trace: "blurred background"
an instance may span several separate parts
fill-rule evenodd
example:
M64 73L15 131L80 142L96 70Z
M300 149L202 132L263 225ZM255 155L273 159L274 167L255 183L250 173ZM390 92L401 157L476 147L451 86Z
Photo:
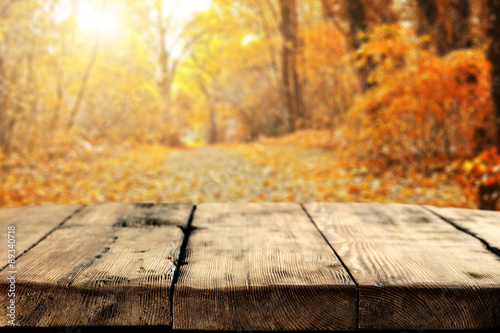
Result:
M1 0L0 5L0 207L46 204L88 204L96 202L154 202L187 203L242 201L324 201L391 202L499 210L500 176L500 0L78 0Z

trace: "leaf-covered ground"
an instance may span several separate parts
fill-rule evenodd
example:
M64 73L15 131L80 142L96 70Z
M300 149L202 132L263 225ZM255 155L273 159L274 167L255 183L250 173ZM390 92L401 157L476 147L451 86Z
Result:
M414 170L403 169L397 166L382 171L378 170L337 157L335 152L328 150L305 148L306 147L256 145L248 146L243 145L234 148L252 161L277 171L283 176L267 180L271 184L282 181L285 176L290 184L298 187L298 193L290 193L285 197L301 202L307 201L362 202L392 202L474 208L474 197L470 195L466 196L462 193L462 189L452 176L444 172L419 173ZM309 192L300 188L302 184L308 184L313 190Z
M331 149L305 147L281 142L280 144L270 143L260 143L205 147L189 149L174 149L161 146L140 146L102 151L94 148L82 149L60 157L44 156L33 159L19 157L11 158L0 173L0 207L45 204L88 204L96 202L160 202L183 203L220 202L290 201L302 202L323 201L398 202L475 208L474 197L463 195L460 186L444 171L421 174L415 171L399 172L397 166L380 173L353 161Z

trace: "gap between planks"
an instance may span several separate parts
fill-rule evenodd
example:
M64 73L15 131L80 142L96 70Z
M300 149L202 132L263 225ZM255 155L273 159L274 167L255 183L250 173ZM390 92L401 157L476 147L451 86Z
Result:
M360 298L359 311L359 329L455 329L496 327L499 323L498 298L500 294L498 256L483 248L482 243L469 234L458 230L442 219L415 205L390 204L322 203L308 203L304 205L315 222L355 277L359 287ZM448 294L450 290L458 293L460 297L456 295L453 304L444 302L451 300ZM457 256L457 251L463 251L466 257ZM491 229L499 230L497 224L493 223ZM427 310L435 313L430 317L426 314ZM459 222L464 223L471 219L464 218ZM440 312L435 314L436 306Z
M310 221L315 227L332 250L354 283L356 288L357 299L356 316L355 321L356 325L355 330L359 330L359 308L360 300L359 285L358 283L340 256L327 239L323 233L319 228L305 207L303 203L299 203L302 209L309 219Z
M174 320L173 316L174 292L175 286L179 277L180 270L184 259L188 241L189 241L189 237L194 228L192 227L192 223L197 206L193 205L190 215L186 223L185 227L181 226L178 227L182 230L183 236L179 249L178 255L176 257L174 261L174 272L170 288L170 310L171 322L173 326Z
M194 232L189 239L185 259L181 264L180 276L175 286L174 299L174 329L233 330L268 330L341 329L356 330L357 295L354 283L334 252L298 203L223 203L217 204L202 204L197 207L193 220Z
M25 248L20 250L21 253L14 258L17 263L17 260L44 240L51 234L58 229L67 221L86 207L86 205L76 206L76 207L73 211L66 215L66 214L62 217L60 222L56 222L54 227L44 234L41 234L39 239L30 244ZM0 268L0 273L10 264L6 261L5 265ZM34 209L39 208L43 210L44 206L33 206L30 208ZM11 225L17 225L16 221L12 221L14 222L8 223ZM66 205L62 207L71 207ZM49 208L56 207L58 206L52 206ZM14 208L17 209L23 209L21 208ZM16 233L17 235L17 230Z
M20 312L19 325L24 326L57 327L71 324L80 325L171 325L170 301L171 279L177 269L173 261L178 261L181 256L180 246L185 241L183 228L191 214L193 205L139 204L104 203L87 206L58 227L16 262L16 268L24 266L19 273L19 304L28 311ZM130 315L144 303L146 312ZM23 318L22 313L36 313L39 320L30 315ZM147 285L158 287L145 293ZM42 261L41 271L35 268ZM57 244L64 245L62 249L57 249ZM161 294L167 297L163 303ZM121 288L119 293L115 292L117 287ZM143 255L150 250L151 255ZM1 290L7 287L2 283ZM53 288L46 288L52 284Z

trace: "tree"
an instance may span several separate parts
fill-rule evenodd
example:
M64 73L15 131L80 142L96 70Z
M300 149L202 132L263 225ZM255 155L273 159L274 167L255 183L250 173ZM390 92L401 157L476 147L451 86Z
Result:
M361 42L358 37L358 33L365 31L367 24L365 11L365 7L362 0L345 0L346 11L349 23L349 33L351 37L353 49L357 49L361 46Z
M154 45L153 49L157 50L157 56L159 68L159 75L157 79L157 83L162 97L164 115L168 122L172 122L171 103L172 89L175 79L180 61L186 56L193 44L199 36L192 35L188 36L186 32L188 27L183 23L176 21L175 16L176 12L182 4L181 0L172 1L156 0L151 8L151 15L153 20L152 25L154 37Z
M435 0L417 0L417 7L419 14L419 23L418 30L419 34L427 34L431 36L432 44L438 55L442 56L454 50L471 47L472 40L470 35L471 29L470 29L472 9L469 0L451 0L438 2Z
M304 114L301 91L301 87L299 79L297 57L299 50L298 23L296 0L280 0L281 18L281 31L283 38L281 66L282 66L282 78L285 101L288 112L287 118L285 122L288 132L295 132L298 119L303 121Z
M496 145L500 151L500 0L488 0L489 22L489 30L490 42L487 54L488 59L491 63L491 91L494 107L494 126L496 129Z
M441 47L445 44L443 44L443 36L439 35L445 31L437 27L439 22L438 19L438 8L436 0L417 0L418 16L418 33L421 35L427 34L431 36L432 40L434 46L438 48L438 54L444 54L445 50Z
M36 123L36 113L39 100L39 93L35 87L37 76L35 72L35 54L39 55L42 49L39 44L41 30L39 26L42 9L42 5L34 1L19 2L15 1L5 1L0 4L0 152L6 155L11 154L13 147L13 139L17 130L16 127L25 114L32 116L26 119L27 127Z
M451 23L450 44L449 49L463 49L471 47L470 24L472 11L471 9L471 5L469 0L452 0L450 3L451 10L450 15Z
M210 11L196 14L189 23L186 31L188 36L203 34L196 40L185 59L181 61L177 78L177 90L189 95L196 101L194 115L192 122L192 131L203 130L203 135L209 141L215 137L218 141L229 140L253 140L261 135L276 136L287 132L284 123L288 117L288 111L284 106L283 84L280 63L282 37L279 25L280 18L276 19L275 14L279 12L278 1L255 1L235 2L231 0L213 0Z
M75 39L75 33L77 2L74 0L71 4L71 13L59 23L55 14L57 6L55 2L47 9L50 14L50 26L51 32L48 37L49 43L54 49L54 53L52 61L48 61L53 63L52 69L54 78L55 87L55 104L53 108L53 114L50 123L50 132L54 133L58 126L59 121L63 108L65 93L66 89L65 84L65 78L67 61L69 52L73 47L72 43Z
M319 129L331 128L340 124L339 117L347 111L352 106L355 96L359 94L361 86L359 76L359 71L352 56L353 47L346 23L341 21L342 15L334 10L340 8L334 5L335 0L324 0L315 6L301 6L301 39L303 43L301 55L301 75L304 106L308 111L307 116L312 128Z
M165 17L165 10L163 4L163 0L157 0L154 9L156 16L156 27L158 38L158 61L160 69L160 75L158 79L158 83L162 97L165 115L168 120L170 117L169 111L171 96L171 90L177 68L178 61L171 58L171 53L167 45L167 35L172 23L173 23L171 18Z
M70 117L67 125L66 129L69 130L73 127L76 116L80 108L83 98L85 94L88 82L93 69L96 62L99 50L100 42L100 38L99 25L96 23L93 42L89 59L85 70L81 79L80 87L75 100L69 116ZM105 11L105 0L102 0L102 6L101 11ZM58 98L60 95L60 91L58 91Z
M16 120L14 116L10 114L7 108L8 90L7 86L8 82L6 78L6 72L4 56L0 54L0 149L3 154L9 155L11 150L11 146L12 130Z
M326 20L334 23L338 29L344 33L350 42L352 50L354 54L359 51L364 41L362 34L366 32L368 26L373 25L394 23L397 19L396 12L392 9L393 0L322 0L321 3L324 17ZM358 73L363 93L374 86L369 82L368 76L374 65L372 59L368 59L366 63L358 68Z
M192 63L196 68L196 74L194 74L194 80L197 87L202 93L205 99L208 110L208 116L209 120L208 129L208 137L207 142L211 144L217 142L217 127L216 102L215 94L210 89L215 86L217 87L217 81L220 70L212 68L206 62L209 59L205 58L205 63L199 57L200 55L193 53L191 55ZM209 52L205 52L206 55Z
M490 76L491 84L491 93L493 105L493 120L496 133L495 145L500 152L500 0L487 0L488 20L488 32L490 41L487 52L487 57L491 65L491 72ZM500 184L497 182L485 183L481 182L478 189L478 208L485 210L496 210L500 196ZM484 138L484 128L477 128L476 131L478 138Z

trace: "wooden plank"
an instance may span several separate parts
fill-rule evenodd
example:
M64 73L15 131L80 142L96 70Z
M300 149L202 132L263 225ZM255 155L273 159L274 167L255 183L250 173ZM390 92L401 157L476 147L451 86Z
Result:
M44 237L72 214L83 207L76 205L42 205L40 206L32 206L0 209L0 229L2 232L0 239L0 269L6 266L8 258L7 226L15 226L15 249L15 256L21 255Z
M418 206L393 204L329 203L311 203L304 206L353 276L359 287L359 329L469 329L500 327L500 258L484 248L480 241L469 235L458 230L433 214Z
M161 204L155 205L115 204L110 203L87 206L19 259L16 264L16 326L51 327L73 325L81 326L136 325L171 325L171 314L170 291L175 268L175 262L183 237L183 231L174 223L149 224L150 216L158 216L160 211L168 214L160 217L162 221L171 221L168 211L173 212L173 220L180 222L178 209ZM0 272L0 304L8 304L8 269ZM191 212L183 204L184 218L183 226L187 224ZM8 325L6 314L1 316L0 326ZM127 220L131 216L135 218Z
M430 206L425 206L431 211L449 221L465 231L479 238L489 245L495 251L500 254L500 212L458 208L449 208Z
M82 212L65 223L67 227L85 226L110 227L128 227L135 228L169 226L177 226L186 228L188 220L194 206L186 204L146 203L97 203L92 205L92 209L87 209Z
M193 220L194 231L190 234L185 256L174 291L173 329L233 330L351 330L356 328L356 316L357 298L355 285L333 251L297 203L269 203L265 204L251 203L234 204L202 204L197 207Z

